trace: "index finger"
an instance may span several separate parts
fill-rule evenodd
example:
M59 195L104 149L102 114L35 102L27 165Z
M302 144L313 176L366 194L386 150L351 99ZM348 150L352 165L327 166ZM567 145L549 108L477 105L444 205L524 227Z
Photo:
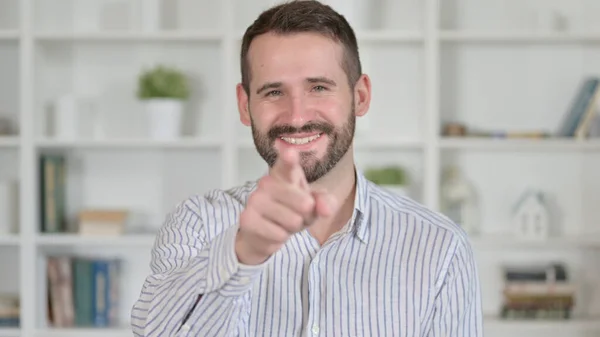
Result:
M286 149L282 150L273 168L272 173L275 177L292 184L298 184L304 188L304 180L305 182L304 172L300 164L299 153L292 149Z

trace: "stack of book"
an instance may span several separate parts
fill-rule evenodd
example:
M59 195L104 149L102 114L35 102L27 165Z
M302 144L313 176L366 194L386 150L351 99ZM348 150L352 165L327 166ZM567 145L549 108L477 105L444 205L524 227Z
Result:
M569 280L567 272L564 266L560 264L553 264L543 266L509 267L504 268L505 286L503 292L502 318L509 319L569 319L575 304L575 287Z
M118 286L120 271L120 263L119 259L95 258L88 258L73 256L48 256L47 261L48 307L48 320L53 327L110 327L118 325L118 308L120 295Z
M4 295L0 295L0 328L15 328L19 327L20 323L20 306L19 299L18 295L2 294Z

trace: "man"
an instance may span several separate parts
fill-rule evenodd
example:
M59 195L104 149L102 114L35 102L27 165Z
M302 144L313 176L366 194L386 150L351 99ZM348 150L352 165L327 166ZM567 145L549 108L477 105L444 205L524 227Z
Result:
M315 1L296 1L274 7L261 14L245 33L241 56L242 82L236 87L240 120L251 128L257 150L269 165L269 173L256 182L226 190L217 190L183 201L170 215L159 233L152 255L152 270L131 313L133 332L139 336L387 336L478 337L483 335L479 283L473 254L464 232L446 218L406 198L395 196L366 180L354 166L352 144L356 117L367 113L371 95L370 78L362 72L354 33L344 18L327 6Z

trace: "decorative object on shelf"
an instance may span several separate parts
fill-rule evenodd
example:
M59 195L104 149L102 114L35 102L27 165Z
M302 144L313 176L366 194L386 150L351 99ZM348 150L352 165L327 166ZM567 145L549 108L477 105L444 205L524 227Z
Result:
M54 108L51 114L49 128L49 132L53 137L66 140L74 140L82 138L95 138L100 137L102 132L101 123L98 118L92 99L88 98L80 97L72 93L61 95L56 99L54 104Z
M139 2L141 6L141 29L143 32L150 33L156 32L160 30L162 25L161 18L161 0L145 0Z
M40 203L39 207L40 225L40 231L43 233L63 233L68 231L69 225L67 219L67 192L68 188L67 181L67 157L57 154L42 154L39 159L39 189Z
M184 106L184 102L188 99L190 92L188 81L185 75L177 69L161 65L159 65L151 69L145 71L139 76L138 98L144 102L145 109L150 121L150 135L152 138L164 140L174 139L180 136L181 131Z
M125 227L128 213L126 210L116 209L88 209L80 212L78 220L78 231L80 235L103 236L118 236L124 234Z
M365 177L372 182L392 192L402 196L409 196L408 187L408 180L406 170L399 166L385 166L387 167L375 168L368 168L365 172Z
M545 240L549 235L549 211L546 202L546 197L540 190L529 189L522 194L513 208L512 213L515 230L517 237L524 240Z
M449 217L453 221L462 227L468 235L475 235L479 234L479 222L478 205L476 193L474 186L462 175L457 167L449 166L444 169L443 173L441 191L441 205L442 213Z
M503 297L500 316L504 319L570 319L576 300L576 286L570 279L569 274L564 264L560 263L551 263L549 264L528 264L507 266L503 267L504 281Z
M19 223L18 215L19 211L18 202L19 199L18 194L18 181L5 179L0 181L0 235L7 234L16 234L18 231L18 221Z
M449 122L444 124L443 128L442 133L444 136L453 137L459 137L466 136L467 134L467 128L465 124L453 122Z
M540 130L529 130L515 131L497 130L495 131L491 131L483 133L480 133L480 136L501 139L543 139L547 138L551 135L548 131Z
M0 294L0 328L18 328L20 325L20 305L19 294L5 293L7 294Z
M595 114L591 119L588 132L588 137L591 138L599 138L600 136L600 112L599 114L597 110Z
M95 256L88 254L82 256L61 254L46 257L46 262L48 294L49 325L56 328L97 328L114 327L119 325L119 306L122 294L119 285L119 280L121 273L121 258Z
M557 131L557 137L574 137L578 139L584 139L588 137L589 132L593 120L593 116L597 114L597 103L600 98L600 77L589 76L584 79L580 85L572 102Z
M12 124L10 120L8 118L0 116L0 136L4 136L13 134L13 131L11 125Z

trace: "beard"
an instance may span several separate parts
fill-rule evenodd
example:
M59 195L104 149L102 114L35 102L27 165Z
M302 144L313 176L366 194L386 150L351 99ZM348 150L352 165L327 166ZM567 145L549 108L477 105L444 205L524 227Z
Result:
M266 134L259 131L256 127L253 120L251 118L251 126L253 139L259 155L265 160L269 167L273 167L277 159L278 155L277 151L274 146L275 141L283 135L291 133L300 133L317 132L321 134L321 137L327 136L329 143L325 152L323 159L319 159L314 151L304 151L300 152L300 162L308 183L316 181L329 172L343 157L349 149L352 143L355 131L356 117L354 114L354 104L352 104L352 109L346 122L340 127L336 127L331 124L323 122L310 122L300 127L296 127L289 125L278 125L271 128Z

